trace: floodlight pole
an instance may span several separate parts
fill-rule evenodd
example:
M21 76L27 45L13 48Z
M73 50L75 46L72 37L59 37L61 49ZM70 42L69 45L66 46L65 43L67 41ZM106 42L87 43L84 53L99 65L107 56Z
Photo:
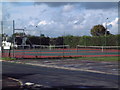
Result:
M41 31L39 31L40 37L41 37ZM38 26L36 26L37 31L38 30ZM41 39L40 40L40 46L41 44Z
M13 59L14 57L14 51L15 39L14 32L15 34L15 23L13 19Z
M108 17L106 20L106 25L105 36L105 44L107 47L106 43L106 39L107 33L107 23Z
M63 41L63 59L65 55L64 54L64 44L65 46L64 41L65 37L64 39L65 35L65 31L64 30Z
M15 40L15 36L14 35L16 30L22 30L23 31L23 35L25 30L26 29L16 29L15 26L15 21L13 19L13 59L15 57L14 52L15 54L14 50ZM24 39L24 34L23 37ZM24 50L24 45L23 48ZM22 41L22 43L23 43L23 42Z
M40 53L41 51L41 31L39 32L40 36L39 35L40 42ZM38 26L36 24L35 28L36 26L36 30L38 30ZM40 55L41 57L41 54Z
M1 36L3 37L3 21L1 21L1 33L2 35ZM3 40L3 39L2 38L2 40Z

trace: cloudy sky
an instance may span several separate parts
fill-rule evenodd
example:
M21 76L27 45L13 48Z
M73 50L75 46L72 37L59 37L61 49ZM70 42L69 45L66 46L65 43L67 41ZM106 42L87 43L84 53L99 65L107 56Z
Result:
M116 2L74 2L45 2L47 3L39 2L6 2L2 3L3 7L3 11L2 11L4 23L4 29L6 33L11 34L12 32L12 20L15 20L15 28L25 28L27 34L36 35L40 35L40 33L45 34L45 36L54 37L56 37L64 35L75 35L80 36L87 35L91 35L90 33L90 29L95 25L101 24L105 25L106 21L109 31L113 34L118 34L118 3Z

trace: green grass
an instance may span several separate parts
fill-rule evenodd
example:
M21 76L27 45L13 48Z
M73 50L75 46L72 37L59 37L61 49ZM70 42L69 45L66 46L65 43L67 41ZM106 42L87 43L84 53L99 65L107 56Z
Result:
M119 59L120 57L80 57L75 59L88 60L101 61L120 61Z
M2 60L16 60L16 58L12 58L6 57L8 58L0 58Z
M120 58L119 60L120 57L115 57L116 56L112 57L63 57L65 58L69 58L83 60L88 60L101 61L120 61ZM16 60L16 58L0 58L2 60ZM55 59L56 59L56 58L55 57ZM59 59L60 59L60 58L59 57Z

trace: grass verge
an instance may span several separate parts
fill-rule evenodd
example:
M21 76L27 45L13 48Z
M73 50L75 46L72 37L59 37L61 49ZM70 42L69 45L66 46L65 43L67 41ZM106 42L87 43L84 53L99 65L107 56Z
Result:
M8 58L0 58L2 60L16 60L16 58L12 58L6 57Z
M113 56L115 57L111 56L113 57L70 57L56 58L41 58L44 59L66 59L64 58L69 59L71 59L69 58L74 59L84 60L88 60L101 61L120 61L119 57L120 59L120 57ZM2 60L18 60L15 58L0 58ZM38 59L40 59L39 57Z

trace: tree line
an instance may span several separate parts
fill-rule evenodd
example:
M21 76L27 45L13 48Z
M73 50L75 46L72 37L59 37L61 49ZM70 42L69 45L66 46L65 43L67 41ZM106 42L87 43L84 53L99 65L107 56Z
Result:
M13 41L13 37L15 37L15 41L17 45L21 45L23 43L22 39L26 37L26 44L33 45L70 45L70 47L74 48L77 46L75 45L91 46L119 46L120 42L119 43L120 39L120 34L116 35L111 34L108 30L107 32L107 28L106 28L102 25L95 25L90 31L90 32L92 36L74 36L70 35L64 36L53 38L47 37L43 34L39 35L41 36L25 35L25 33L16 33L14 34L10 37L9 37L8 41L12 42Z
M120 39L120 34L116 35L112 35L102 36L73 36L71 35L58 37L54 38L46 37L32 36L28 36L27 39L26 44L35 45L70 45L70 47L75 48L76 46L76 45L91 46L119 46L120 42L119 43ZM20 39L16 39L17 45L19 42L19 46L22 42L22 39L18 38Z
M71 45L69 46L75 48L76 46L76 45L91 46L119 46L120 44L119 40L120 42L120 34L116 35L112 35L104 36L65 36L64 39L64 44L66 44Z

